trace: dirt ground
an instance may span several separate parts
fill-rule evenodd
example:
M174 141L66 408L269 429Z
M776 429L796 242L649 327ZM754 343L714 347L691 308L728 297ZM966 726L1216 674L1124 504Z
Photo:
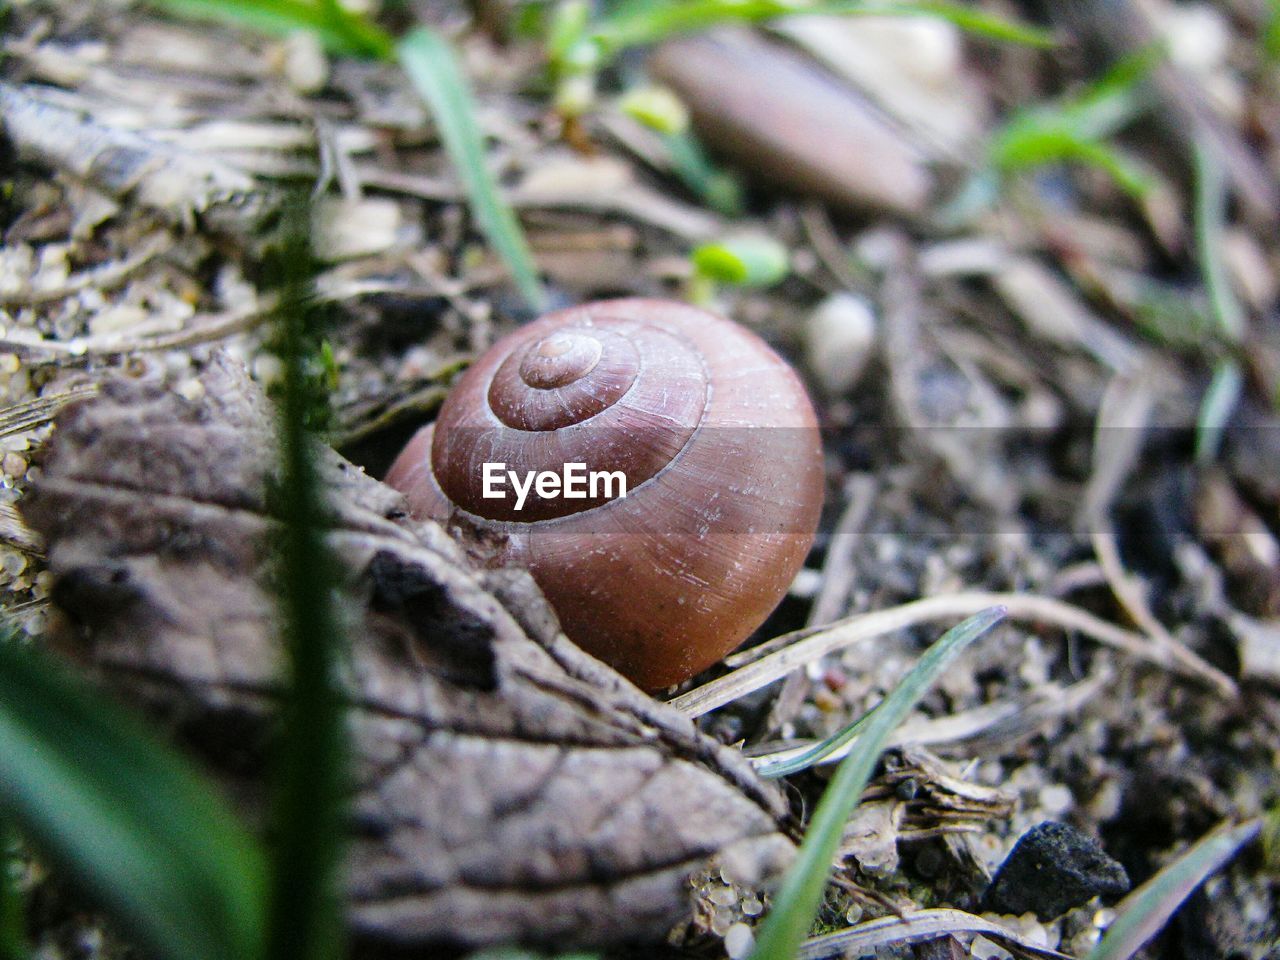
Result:
M755 757L827 736L876 703L944 626L982 607L984 595L1016 596L1009 623L967 651L908 724L850 828L820 922L822 931L926 906L970 909L1020 835L1049 819L1097 837L1136 887L1218 825L1262 816L1280 803L1280 313L1280 59L1274 3L1079 2L1067 10L1002 0L985 7L1051 28L1059 43L1048 51L966 34L941 19L795 19L626 53L602 73L594 99L572 123L555 111L542 44L512 33L506 3L430 4L417 11L452 38L473 86L490 162L525 229L554 306L619 295L697 297L760 334L801 372L823 425L828 495L815 548L787 598L751 643L930 598L891 632L834 649L784 679L701 712L701 729ZM0 209L0 536L0 581L6 609L34 639L46 631L52 581L20 507L39 477L52 414L114 372L194 394L212 351L226 351L268 387L280 370L266 343L259 223L270 197L292 186L314 190L313 244L326 267L318 286L331 311L332 444L375 476L438 406L453 376L481 349L532 314L473 219L425 107L397 68L328 56L305 34L283 40L166 17L150 7L70 2L14 3L6 12L3 109L8 141ZM1277 877L1254 842L1194 893L1143 956L1280 958ZM619 103L652 74L681 92L715 173L739 178L743 200L736 211L683 177L666 141ZM762 894L707 875L696 883L697 911L671 941L689 956L743 956L767 903ZM766 286L699 285L689 255L699 244L746 233L771 237L789 252L788 275ZM790 72L824 63L852 129L815 137L788 125ZM1043 920L1031 912L1002 919L1042 945L1083 957L1115 914L1113 897ZM28 880L47 913L41 956L97 957L110 948L33 864ZM1015 148L1027 130L1069 130L1099 148L1076 162L1034 162ZM789 778L787 794L802 821L830 774L829 765ZM773 71L772 91L735 120L732 88ZM1165 44L1136 79L1099 80L1155 38ZM661 696L670 700L749 661L739 658ZM976 957L1001 955L981 939L964 947ZM860 156L833 146L863 138Z

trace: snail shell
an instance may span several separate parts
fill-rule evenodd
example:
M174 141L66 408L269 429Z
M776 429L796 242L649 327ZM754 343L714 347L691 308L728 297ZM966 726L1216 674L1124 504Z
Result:
M500 340L467 371L445 401L436 424L418 432L392 466L386 481L403 492L416 516L472 525L503 544L501 562L520 564L533 574L571 639L643 687L654 690L684 680L720 659L763 622L785 592L811 546L824 492L821 447L813 410L797 376L762 340L733 322L685 304L649 299L599 301L549 314ZM501 500L485 496L485 463L503 463L506 470L563 472L567 463L584 464L586 473L623 471L627 496L599 485L591 497L539 496L533 487L520 510L509 486Z

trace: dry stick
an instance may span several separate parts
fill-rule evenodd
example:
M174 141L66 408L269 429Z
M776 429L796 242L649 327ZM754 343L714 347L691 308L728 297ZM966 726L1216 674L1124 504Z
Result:
M796 639L796 634L783 635L770 643L774 651L725 676L712 681L671 700L669 704L691 717L699 716L769 684L796 669L842 648L920 623L967 617L993 606L1006 606L1010 620L1051 623L1067 630L1077 630L1096 641L1175 672L1208 682L1227 697L1235 694L1235 684L1220 671L1191 654L1189 660L1174 656L1168 648L1141 634L1120 628L1079 608L1052 598L1031 595L987 592L970 592L925 598L895 607L846 619L815 634L802 631L804 639Z
M869 474L853 474L845 481L844 490L847 504L838 521L830 539L823 571L822 585L806 621L806 627L813 627L832 622L845 610L855 577L854 550L857 538L863 530L877 491L876 481Z
M84 291L92 287L97 290L109 290L125 282L131 275L173 244L173 238L165 232L155 234L143 243L142 247L131 256L77 273L56 287L37 289L27 284L16 290L0 292L0 304L10 307L30 306L54 302Z
M142 337L118 333L82 336L63 341L20 336L24 330L10 330L8 336L0 336L0 349L43 357L48 360L69 359L142 351L164 350L217 341L237 333L248 331L266 319L273 308L274 297L262 296L253 306L221 314L207 316L173 333Z
M585 193L572 189L531 191L519 187L503 192L507 200L515 209L555 209L576 210L630 217L688 240L704 240L721 230L721 221L698 208L685 206L639 184L632 184L616 190ZM459 200L462 195L460 187L452 181L361 164L356 167L363 185L423 199L447 202Z
M51 421L63 407L70 403L96 394L98 389L97 384L85 384L54 394L50 394L13 404L0 410L0 438L33 429Z
M1189 668L1198 670L1209 666L1202 659L1174 637L1156 617L1149 607L1144 583L1124 569L1109 512L1119 490L1138 460L1154 403L1155 370L1148 366L1117 374L1108 385L1099 409L1094 448L1094 469L1085 489L1083 514L1099 564L1115 597L1137 626L1173 658ZM1223 692L1232 697L1237 692L1234 683L1220 674L1227 687L1215 680Z
M821 586L806 620L806 628L816 628L834 621L847 611L847 602L855 577L854 551L857 537L862 530L874 499L877 486L873 478L864 474L852 474L846 481L844 488L845 507L830 539L822 572ZM763 727L768 732L780 731L798 712L809 689L809 684L803 673L791 673L774 699Z
M1022 701L1005 701L987 704L960 713L931 718L917 716L903 723L888 740L887 747L916 746L933 747L974 739L994 729L1016 725L1015 737L1027 736L1048 720L1075 713L1104 688L1111 678L1111 671L1104 669L1066 689L1050 688L1050 696L1039 696ZM812 748L819 741L810 739L791 743L777 750L769 743L745 749L744 753L756 766L790 759ZM856 739L822 758L817 764L827 765L843 759L857 743Z

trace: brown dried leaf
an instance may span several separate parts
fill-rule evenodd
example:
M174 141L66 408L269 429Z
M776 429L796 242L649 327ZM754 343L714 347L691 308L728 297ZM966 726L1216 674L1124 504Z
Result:
M714 861L747 880L775 871L792 849L778 828L786 806L737 753L705 737L675 711L646 696L565 640L529 577L515 571L477 571L438 527L406 521L400 496L327 450L321 462L332 512L331 544L343 561L353 641L347 672L355 761L347 886L352 927L365 942L411 948L446 942L466 946L512 941L594 945L659 938L689 911L688 875ZM80 651L107 683L163 720L222 777L249 813L261 813L263 770L273 731L280 653L274 632L264 492L274 460L269 412L239 367L218 359L203 376L204 396L195 402L141 383L116 382L63 417L42 479L25 513L46 538L66 635L79 634Z

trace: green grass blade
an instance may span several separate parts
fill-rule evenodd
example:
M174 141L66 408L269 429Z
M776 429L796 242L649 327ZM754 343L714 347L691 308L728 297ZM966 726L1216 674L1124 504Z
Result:
M275 342L283 373L278 415L282 464L280 488L271 497L273 512L281 522L276 558L279 603L290 681L283 712L283 732L277 760L273 810L272 883L266 956L275 960L334 960L344 954L338 872L344 844L347 742L339 667L345 656L346 641L338 601L339 566L324 536L327 514L308 424L326 422L327 399L318 362L322 340L311 285L314 270L310 255L305 201L297 199L289 207L283 248L279 254L281 302L276 315Z
M508 266L517 285L528 304L536 310L544 309L545 297L531 254L516 216L501 194L487 166L482 136L475 118L469 89L448 43L426 27L419 27L407 34L398 44L397 53L413 84L432 110L446 149L463 184L480 227Z
M952 628L922 656L919 663L869 716L857 744L840 765L814 812L796 861L788 873L760 933L752 960L791 960L804 939L819 908L844 826L867 784L889 736L925 694L930 684L966 646L990 629L1006 615L1004 607L995 607L977 614Z
M25 932L25 912L23 899L13 872L18 864L11 861L11 853L18 842L6 818L0 816L0 960L27 960L29 953Z
M1235 295L1223 257L1227 195L1224 171L1210 147L1197 143L1195 151L1195 229L1196 245L1204 283L1209 295L1212 312L1222 334L1230 343L1239 343L1244 336L1246 325L1245 312Z
M1280 0L1270 0L1268 18L1260 39L1263 55L1269 62L1274 63L1280 60Z
M218 798L216 789L170 749L154 740L139 721L102 700L80 682L36 652L0 638L0 812L13 821L46 861L85 891L150 955L165 960L250 960L261 954L264 865L259 848Z
M1057 41L1051 32L1020 22L1002 18L981 12L973 7L958 3L932 2L898 3L867 4L868 7L881 7L881 11L867 10L866 14L892 14L932 16L949 22L969 34L996 41L1042 48L1054 47Z
M765 778L778 778L795 774L819 763L859 736L880 705L870 711L833 735L815 744L801 753L785 759L773 759L764 756L755 762L755 771Z
M1238 363L1233 359L1225 358L1216 365L1213 377L1204 395L1197 415L1195 453L1197 462L1202 464L1211 462L1216 458L1226 426L1242 395L1244 384L1243 374Z
M800 14L899 16L931 16L949 21L964 31L994 40L1044 47L1055 45L1053 35L1032 26L991 16L959 3L933 2L893 2L886 0L805 3L786 0L666 0L662 2L635 2L624 5L612 15L601 21L592 35L606 59L627 47L652 43L673 35L703 30L722 23L747 23Z
M1262 820L1256 819L1238 826L1219 828L1203 838L1182 856L1164 868L1139 888L1128 895L1118 908L1118 915L1100 942L1088 956L1088 960L1129 960L1158 932L1187 897L1209 876L1215 872L1261 832Z
M327 3L323 6L303 0L157 0L159 5L180 16L223 23L274 35L284 35L301 30L314 31L328 50L334 53L388 60L392 57L394 46L391 37L363 17L335 9Z
M1209 297L1210 312L1220 337L1229 344L1238 345L1245 338L1247 323L1246 313L1233 289L1223 257L1227 195L1224 171L1209 147L1197 143L1195 151L1195 184L1194 197L1196 246L1203 282ZM1236 360L1224 358L1216 364L1212 381L1201 403L1196 423L1196 456L1199 463L1209 462L1215 456L1225 427L1238 403L1243 389L1243 375Z

